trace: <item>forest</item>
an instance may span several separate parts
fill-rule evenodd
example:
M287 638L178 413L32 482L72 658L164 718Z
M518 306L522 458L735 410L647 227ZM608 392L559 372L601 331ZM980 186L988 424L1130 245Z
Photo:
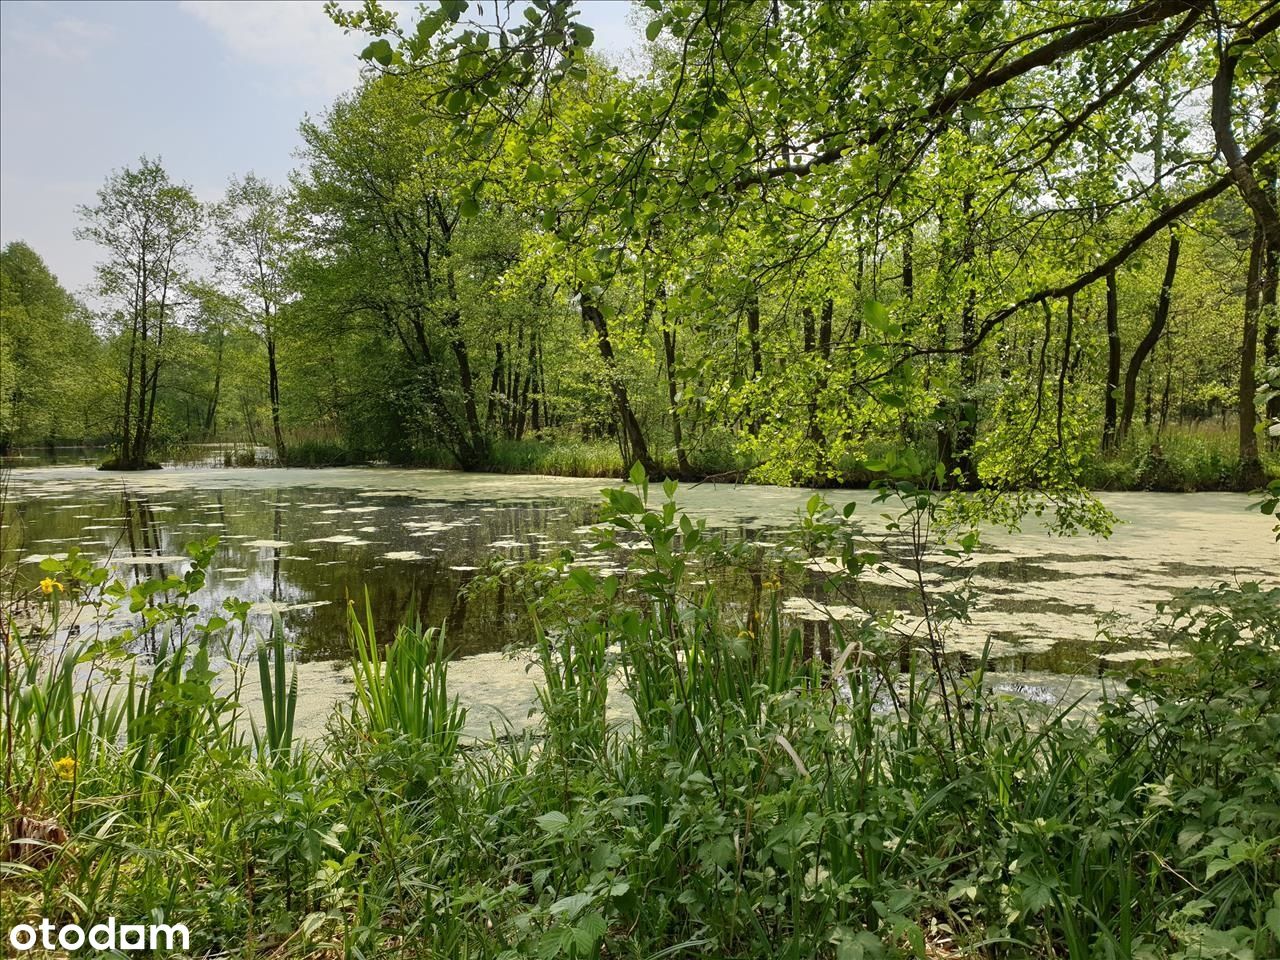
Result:
M79 210L81 235L101 251L95 287L84 301L67 294L31 248L16 241L3 250L4 367L0 441L10 447L77 442L110 444L114 466L137 469L199 443L243 444L241 456L301 465L371 462L622 477L636 461L651 475L830 485L867 484L888 451L910 449L962 488L1254 489L1277 471L1277 263L1274 25L1265 4L1176 2L1096 3L1080 14L1022 4L874 5L856 17L824 4L670 4L647 9L644 72L623 73L591 54L591 32L558 3L467 26L457 5L405 26L375 6L332 14L342 26L371 33L364 82L300 127L304 144L289 183L270 184L247 172L209 204L153 157L112 173Z
M156 155L107 172L78 208L78 236L98 257L90 289L67 291L32 245L14 239L0 253L0 774L0 928L15 956L127 955L93 938L150 929L150 955L249 960L668 960L1264 960L1280 956L1280 159L1280 4L1275 0L641 0L631 5L638 52L628 63L597 53L598 5L567 0L441 0L419 6L328 0L323 27L359 41L360 82L299 126L301 145L286 183L244 171L206 198ZM93 459L57 462L68 445Z

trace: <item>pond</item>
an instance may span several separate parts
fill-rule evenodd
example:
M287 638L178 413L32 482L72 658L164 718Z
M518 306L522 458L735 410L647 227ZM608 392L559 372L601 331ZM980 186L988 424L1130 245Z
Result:
M384 637L412 603L426 624L444 624L451 649L463 659L455 672L460 688L476 683L475 701L515 709L532 695L523 664L502 658L499 652L530 637L522 606L503 589L464 590L493 558L528 560L572 550L577 561L601 569L617 568L625 558L592 551L590 531L603 481L383 468L287 469L170 469L142 474L105 473L77 466L11 470L2 561L33 583L43 556L60 556L73 544L128 577L146 577L183 569L185 544L216 535L220 542L204 602L211 610L231 595L252 602L256 626L264 630L278 613L304 669L304 687L316 716L344 689L334 664L346 658L346 599L368 592ZM1280 566L1270 527L1241 494L1103 494L1102 501L1123 521L1109 539L1051 537L1034 521L1020 533L984 531L982 548L966 566L979 600L969 622L951 635L948 648L975 655L987 645L1013 693L1055 687L1050 675L1097 675L1104 665L1169 653L1098 641L1099 622L1146 620L1174 590L1223 580L1274 579ZM773 543L795 520L811 491L770 487L699 484L680 489L680 506L730 537ZM788 617L821 640L830 634L830 619L860 619L864 609L911 609L911 596L892 562L853 596L833 598L819 591L824 562L814 563L813 586L783 601ZM828 491L827 498L838 506L853 498L869 527L883 526L870 492ZM941 582L946 569L939 563L930 575Z

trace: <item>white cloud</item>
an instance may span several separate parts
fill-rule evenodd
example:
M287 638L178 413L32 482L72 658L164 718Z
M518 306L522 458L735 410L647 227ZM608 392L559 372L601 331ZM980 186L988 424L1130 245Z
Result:
M360 36L346 35L326 17L321 0L290 2L283 0L184 0L178 6L215 32L237 57L253 64L276 68L287 77L292 92L329 98L349 88L357 81L361 64L357 56L367 41Z

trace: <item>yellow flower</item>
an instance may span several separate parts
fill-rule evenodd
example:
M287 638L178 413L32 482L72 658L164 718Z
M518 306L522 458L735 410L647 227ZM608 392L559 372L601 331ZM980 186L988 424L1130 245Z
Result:
M40 590L46 595L51 595L56 591L61 592L65 590L64 585L51 577L45 577L40 583Z
M61 758L53 763L53 768L56 775L60 780L67 781L75 780L77 761L73 756L68 755Z

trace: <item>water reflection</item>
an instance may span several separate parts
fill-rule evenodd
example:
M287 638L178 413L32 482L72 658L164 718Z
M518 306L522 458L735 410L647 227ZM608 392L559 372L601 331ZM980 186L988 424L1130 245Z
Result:
M595 513L591 503L563 499L534 500L495 507L490 501L428 502L404 496L364 497L353 491L282 488L263 498L262 492L231 489L185 495L148 495L125 491L74 498L43 496L13 503L15 536L6 536L4 561L22 560L31 577L43 556L61 556L73 544L97 562L109 563L128 584L185 570L185 545L217 535L220 542L202 603L211 612L232 596L253 602L251 617L259 630L269 630L272 615L279 615L289 636L297 638L301 659L331 659L346 656L347 600L363 603L366 589L378 631L388 637L405 612L414 609L425 623L445 623L450 646L462 655L500 649L518 637L524 620L505 589L468 594L466 589L488 556L529 559L557 553Z
M186 544L216 535L221 540L202 600L211 613L230 596L250 601L254 625L264 633L278 614L303 660L345 658L347 601L363 604L366 589L379 633L386 638L411 607L427 624L445 624L449 644L459 655L499 650L530 635L522 603L503 588L466 591L488 560L550 558L566 547L599 572L624 567L626 557L591 553L585 531L594 517L598 481L556 481L403 471L168 471L143 477L102 475L89 471L16 471L7 510L3 561L23 560L24 575L34 583L42 556L60 554L75 544L131 582L184 570ZM969 567L980 602L972 611L972 621L948 637L948 648L973 658L987 646L1003 669L1093 673L1103 663L1095 639L1097 620L1116 611L1142 616L1173 589L1230 577L1239 562L1261 570L1274 552L1266 526L1244 511L1245 498L1155 495L1125 499L1123 513L1141 518L1108 541L1048 539L1041 534L995 537ZM803 590L778 595L788 622L799 626L806 649L821 655L838 654L843 637L880 611L901 612L904 656L921 606L897 555L883 567L869 570L847 591L827 591L832 561L814 561ZM681 491L681 504L726 534L764 544L791 522L806 493L772 488L703 488ZM732 574L704 569L693 576L711 581L747 629L759 636L761 613L774 595L771 569L748 569ZM931 559L922 573L932 589L955 587L950 567Z

